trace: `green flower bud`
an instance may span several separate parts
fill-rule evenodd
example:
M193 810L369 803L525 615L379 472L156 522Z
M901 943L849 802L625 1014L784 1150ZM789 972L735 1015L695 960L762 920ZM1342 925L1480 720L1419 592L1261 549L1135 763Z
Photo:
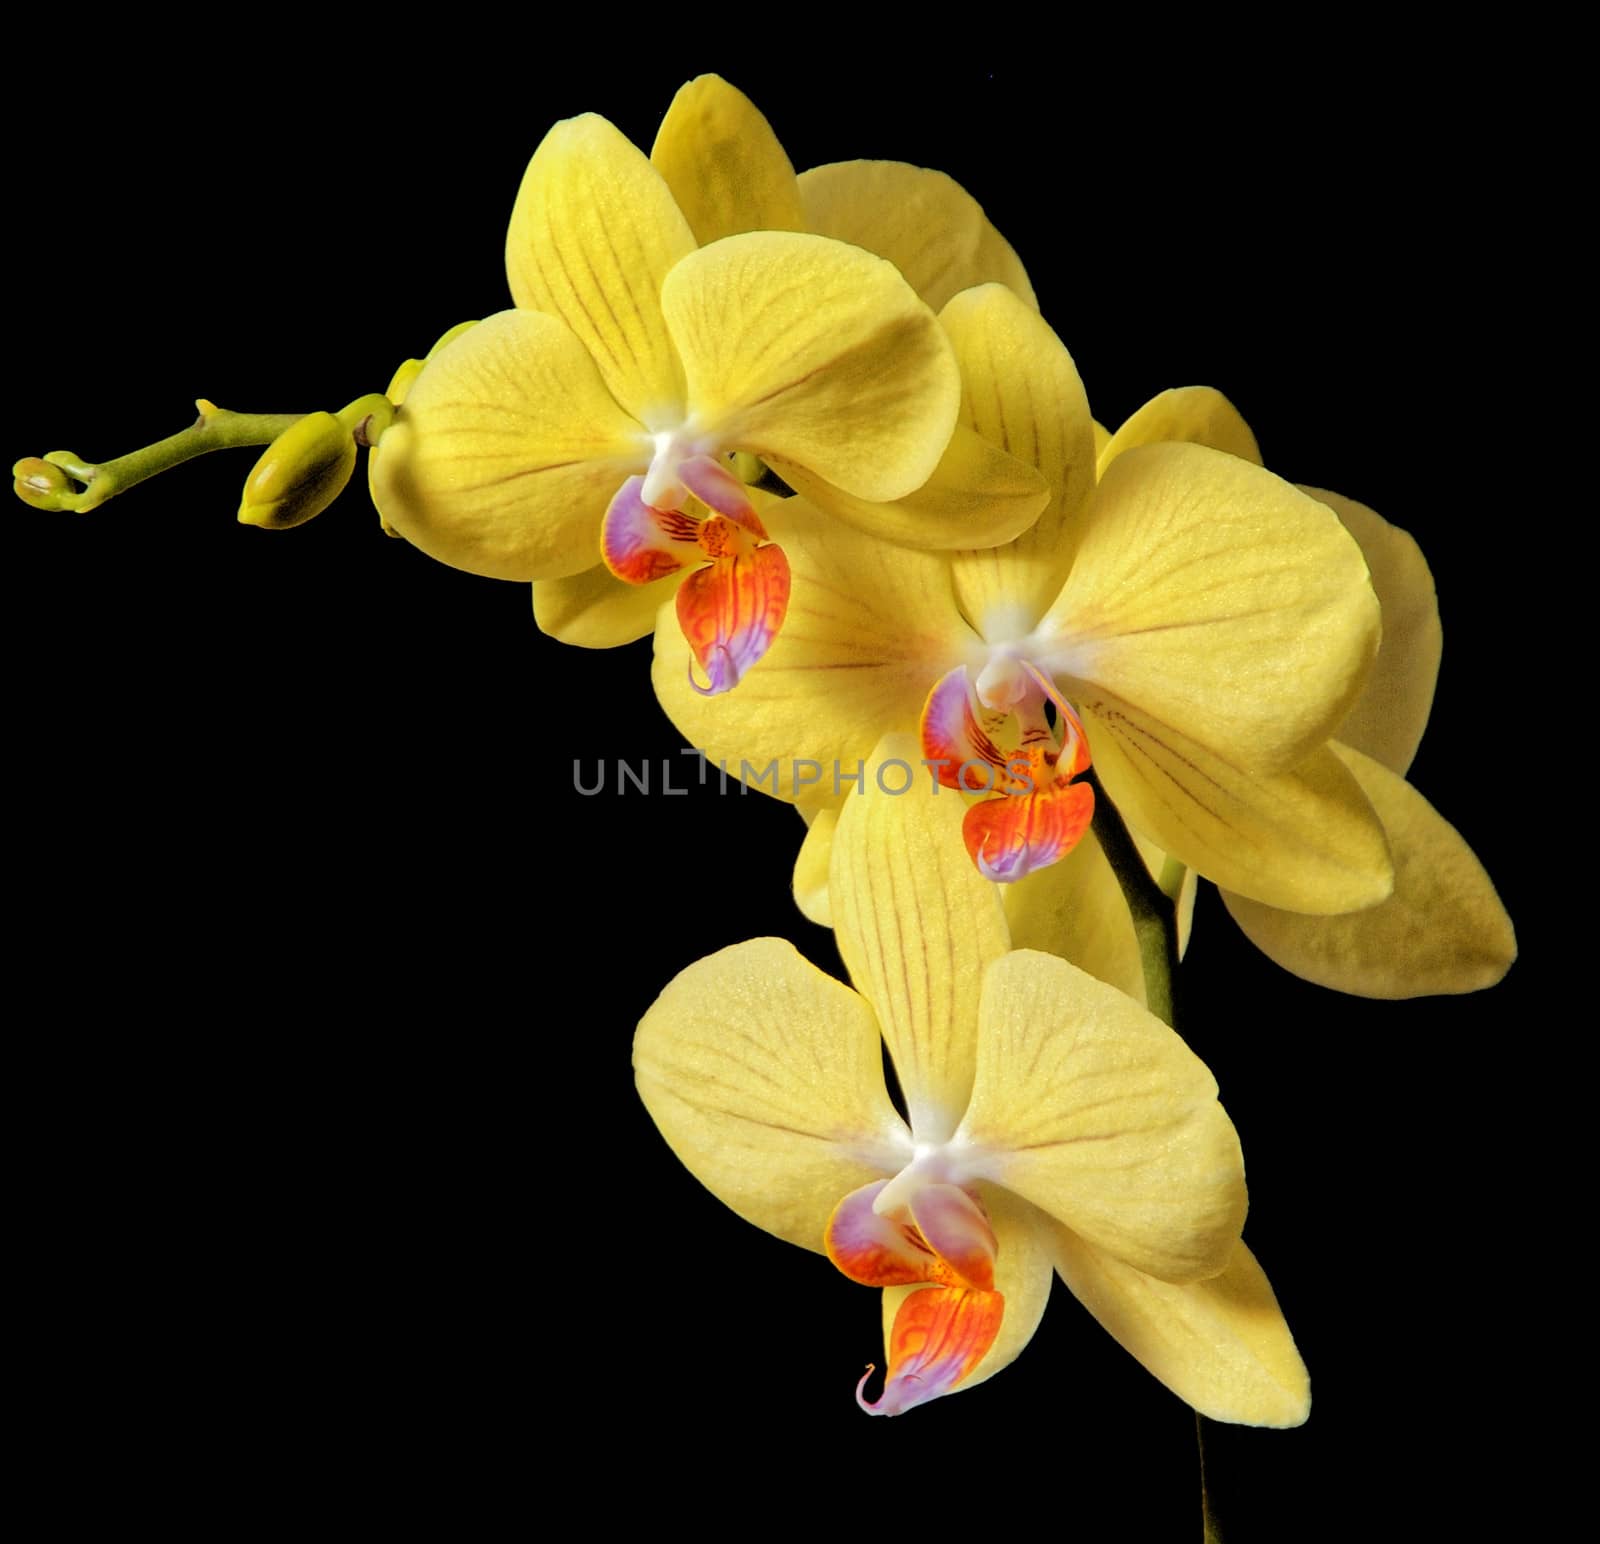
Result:
M351 430L334 415L322 411L298 420L267 447L247 480L238 514L239 522L271 529L288 529L308 521L330 505L349 481L358 455Z
M31 506L43 510L57 510L68 507L63 498L72 496L75 491L65 471L58 466L41 458L29 457L18 461L13 467L14 490L18 497Z
M760 458L751 453L743 451L735 451L729 459L730 470L743 484L752 485L758 483L766 474L767 468Z

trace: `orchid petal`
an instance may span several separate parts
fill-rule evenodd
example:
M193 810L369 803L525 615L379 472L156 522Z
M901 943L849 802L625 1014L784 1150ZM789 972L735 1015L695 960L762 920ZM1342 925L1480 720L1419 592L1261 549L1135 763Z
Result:
M1134 737L1176 735L1206 746L1242 768L1263 772L1286 771L1322 743L1356 698L1378 646L1379 611L1359 548L1329 510L1269 473L1236 458L1200 446L1160 443L1119 455L1097 490L1071 576L1041 627L1055 676L1084 684L1066 693L1081 706L1098 691L1116 696L1116 711Z
M1379 762L1335 742L1333 751L1354 776L1382 820L1394 858L1394 894L1377 906L1337 916L1305 916L1272 908L1224 891L1227 908L1249 938L1280 966L1303 978L1340 992L1391 999L1480 990L1499 982L1517 956L1513 927L1488 875L1463 839L1414 788Z
M1246 1196L1238 1137L1218 1101L1212 1075L1172 1030L1123 994L1051 954L1015 950L991 966L984 982L972 1099L955 1141L986 1151L984 1177L1026 1199L1106 1253L1167 1281L1192 1281L1216 1274L1226 1266L1244 1221Z
M649 459L642 428L617 408L582 344L559 319L530 311L507 311L491 317L457 337L429 359L372 455L372 489L383 519L425 553L449 565L491 577L518 580L556 578L581 573L596 562L602 516L621 482Z
M952 1391L963 1391L976 1387L1012 1363L1033 1338L1048 1303L1055 1273L1048 1247L1050 1222L1028 1204L996 1186L982 1186L982 1201L995 1233L994 1285L1005 1301L999 1330L988 1350ZM892 1332L900 1307L914 1288L893 1286L883 1293L883 1326L886 1347L892 1345Z
M1330 492L1305 487L1305 493L1331 508L1361 547L1382 610L1382 642L1363 693L1336 729L1337 740L1378 760L1402 777L1408 770L1429 717L1440 663L1442 638L1437 598L1431 572L1415 539L1362 504Z
M682 631L709 685L702 687L691 678L690 684L698 694L717 694L731 690L765 654L782 625L789 599L791 578L787 561L779 546L767 545L719 556L712 564L691 574L676 593L676 611Z
M1008 939L998 892L977 873L964 852L960 831L964 803L950 792L937 791L918 761L918 746L907 737L886 737L875 753L862 792L851 797L840 813L833 851L830 890L837 945L855 983L875 1009L898 1074L917 1141L938 1142L950 1136L967 1102L975 1062L978 1013L984 968L1006 951Z
M799 499L758 501L762 517L789 561L792 588L784 626L768 652L733 692L717 698L700 698L688 684L689 649L671 612L657 630L653 682L662 707L685 738L737 774L787 801L826 795L837 801L862 774L864 757L886 729L914 731L930 684L972 638L953 601L947 562L933 556L885 545L827 518Z
M1006 288L992 284L960 293L944 307L939 320L952 341L963 379L963 419L986 441L1038 469L1050 488L1050 501L1035 524L1004 549L959 554L954 560L956 590L966 613L991 642L1027 632L1060 591L1072 565L1084 507L1094 486L1093 424L1082 383L1070 355L1045 321Z
M1112 702L1079 700L1090 723L1098 777L1128 823L1175 858L1221 886L1283 909L1322 914L1352 911L1385 900L1393 888L1393 870L1382 825L1356 782L1329 749L1321 748L1292 772L1270 776L1249 774L1223 758L1168 731L1163 734L1137 731Z
M1068 1287L1105 1329L1154 1376L1202 1415L1218 1421L1280 1428L1301 1425L1310 1413L1309 1377L1265 1273L1241 1241L1223 1272L1203 1281L1177 1285L1149 1276L1082 1241L1064 1228L1054 1228L1051 1237L1057 1268Z
M1005 1304L1001 1293L949 1287L923 1287L910 1292L900 1301L887 1338L888 1368L884 1388L877 1402L868 1402L861 1393L874 1368L870 1367L857 1385L857 1402L867 1413L879 1416L897 1415L953 1391L982 1361L999 1333Z
M1142 1005L1147 998L1138 940L1122 889L1091 828L1066 858L1004 889L1003 898L1014 950L1042 950L1062 957L1089 974L1118 988Z
M854 161L819 166L801 174L798 185L811 230L862 247L894 262L923 300L936 311L960 290L991 281L1005 284L1031 306L1038 307L1022 263L973 198L946 174L896 162Z
M1209 387L1186 387L1163 391L1127 418L1097 457L1099 477L1103 478L1111 463L1123 453L1140 445L1177 442L1206 446L1260 466L1264 464L1255 437L1236 408L1221 392Z
M733 234L755 230L806 231L807 224L793 167L765 117L743 93L716 75L703 75L679 88L651 147L650 161L662 175L701 246Z
M956 423L960 389L958 370L938 322L888 263L856 248L811 235L762 231L733 236L686 256L667 276L660 297L667 324L682 359L695 423L723 449L737 448L794 462L856 497L877 502L899 499L922 485L938 465Z
M686 968L666 987L640 1023L634 1040L634 1063L640 1095L668 1143L697 1179L740 1216L789 1241L821 1253L827 1223L840 1197L903 1166L911 1157L909 1138L885 1091L878 1029L869 1007L858 995L811 965L782 939L759 939L722 950Z
M647 158L604 118L589 114L557 123L538 147L525 173L513 211L506 251L508 279L517 306L561 316L592 356L609 391L628 412L653 431L671 427L683 417L684 378L661 313L661 284L676 263L695 249L696 242L665 181Z
M619 647L651 633L661 605L670 599L686 574L683 570L642 586L622 582L602 563L579 574L559 579L537 580L532 585L534 618L541 631L568 645L594 649Z
M1042 476L1025 463L990 444L959 422L936 469L922 487L898 500L881 504L853 497L795 464L774 457L773 470L812 503L863 531L887 541L934 551L996 546L1014 540L1034 525L1049 499L1049 489Z
M795 864L793 876L793 889L797 905L808 920L825 927L833 927L831 903L829 897L829 870L838 814L836 809L824 808L815 811Z

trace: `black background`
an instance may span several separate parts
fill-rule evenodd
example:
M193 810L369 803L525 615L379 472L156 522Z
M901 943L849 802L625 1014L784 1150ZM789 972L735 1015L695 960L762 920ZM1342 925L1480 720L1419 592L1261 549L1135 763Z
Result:
M888 1424L857 1413L850 1386L880 1350L876 1296L728 1215L665 1150L630 1088L631 1028L675 971L730 942L775 932L836 969L830 936L797 914L786 892L800 821L761 797L579 798L572 761L673 757L680 744L649 690L649 642L601 655L565 649L535 631L525 588L457 574L384 537L359 485L318 522L280 536L233 523L249 452L197 462L84 517L11 510L6 563L20 1209L17 1218L38 1438L65 1512L107 1501L165 1512L419 1520L457 1533L531 1519L560 1492L710 1530L933 1522L951 1505L1108 1540L1195 1537L1192 1421L1060 1289L1025 1355L986 1387ZM503 229L525 160L553 119L595 109L646 146L679 81L718 68L764 108L798 167L868 155L941 167L973 191L1020 252L1107 425L1167 385L1213 383L1244 411L1273 471L1360 498L1419 537L1437 575L1447 640L1434 718L1411 778L1475 845L1528 938L1504 752L1511 684L1505 621L1525 605L1515 546L1512 275L1485 219L1512 177L1496 106L1395 63L1200 64L1188 38L1073 47L1026 69L990 48L972 65L806 64L744 48L576 64L509 41L321 46L296 35L104 72L91 93L12 103L12 454L114 455L183 427L198 394L243 411L337 409L458 321L504 307ZM1527 1023L1529 959L1496 991L1465 999L1375 1005L1303 986L1254 953L1208 894L1187 966L1187 1036L1216 1072L1252 1175L1249 1240L1271 1275L1314 1377L1314 1417L1298 1432L1211 1431L1212 1478L1232 1540L1406 1536L1495 1509L1514 1469L1502 1399L1521 1376L1492 1256L1518 1229L1518 1082L1506 1059Z

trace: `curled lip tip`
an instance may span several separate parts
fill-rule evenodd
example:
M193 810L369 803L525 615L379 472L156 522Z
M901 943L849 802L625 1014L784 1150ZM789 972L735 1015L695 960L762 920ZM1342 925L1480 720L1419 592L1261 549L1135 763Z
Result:
M695 679L693 658L688 662L687 669L689 683L694 691L703 696L718 695L731 689L738 684L741 677L731 651L725 645L717 644L710 652L704 667L710 684L702 687Z

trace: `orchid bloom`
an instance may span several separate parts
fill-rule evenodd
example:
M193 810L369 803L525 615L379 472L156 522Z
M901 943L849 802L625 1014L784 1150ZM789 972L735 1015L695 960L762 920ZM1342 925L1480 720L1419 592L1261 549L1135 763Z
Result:
M1405 780L1433 701L1442 644L1437 598L1427 564L1415 540L1359 502L1311 487L1303 491L1329 507L1359 544L1382 608L1382 644L1364 689L1334 731L1329 748L1354 778L1383 824L1397 875L1392 895L1373 906L1332 916L1310 915L1262 903L1224 887L1223 900L1243 931L1276 963L1307 980L1347 993L1388 999L1477 990L1498 982L1517 955L1514 929L1486 872L1459 833ZM1183 441L1210 445L1260 464L1256 438L1230 402L1215 390L1195 387L1164 392L1133 414L1101 447L1097 463L1103 476L1119 456L1139 445ZM1035 897L1034 907L1056 915L1065 928L1103 909L1094 926L1108 933L1117 926L1118 891L1108 871L1039 876L1039 889L1071 892ZM1115 946L1125 963L1137 953L1130 931ZM1129 987L1127 964L1107 971L1105 978ZM1165 854L1150 847L1145 860L1159 874ZM1102 943L1086 947L1102 961L1109 955ZM1184 897L1192 903L1193 885L1186 883Z
M634 1057L640 1094L664 1136L693 1174L741 1216L788 1240L825 1253L852 1280L885 1288L886 1384L868 1412L891 1415L986 1380L1021 1352L1041 1319L1054 1270L1114 1337L1179 1396L1211 1418L1279 1427L1303 1422L1310 1406L1306 1373L1265 1276L1239 1238L1247 1205L1239 1143L1208 1071L1172 1031L1125 996L1054 956L1011 949L998 891L959 855L960 802L917 784L897 797L877 775L842 814L832 859L838 945L858 991L843 987L776 938L739 944L688 967L663 992L638 1026ZM880 1030L907 1100L903 1121L884 1091ZM917 753L913 740L885 741L873 774Z
M1060 859L1083 834L1091 801L1075 780L1091 760L1102 787L1135 832L1228 889L1277 908L1340 913L1382 901L1393 881L1382 829L1358 784L1326 741L1358 695L1378 646L1379 610L1359 547L1327 507L1247 461L1198 444L1149 444L1120 456L1096 484L1092 418L1072 359L1040 317L1004 288L992 284L958 294L940 314L961 365L967 426L1039 469L1052 498L1034 527L1003 548L943 555L820 540L817 517L798 499L782 511L794 582L786 632L734 699L702 704L682 687L683 653L668 629L657 627L657 696L687 739L734 770L777 764L779 792L815 814L797 888L815 891L836 810L870 747L884 730L917 730L944 783L979 789L983 768L1016 767L1015 780L967 812L963 840L986 876L1015 881Z
M706 74L677 91L650 150L650 164L663 177L699 246L757 230L808 232L848 243L893 262L923 302L935 311L959 290L984 282L1003 282L1031 306L1035 298L1023 265L971 196L943 173L894 162L856 161L819 166L797 176L772 127L748 97L720 77ZM1019 531L1043 509L1047 494L1042 481L960 424L925 489L897 502L899 517L884 504L868 511L866 530L914 546L985 545ZM603 562L577 576L534 581L534 615L541 629L568 644L610 648L647 635L676 581L670 576L639 587L622 582Z
M694 688L712 694L730 689L771 644L788 605L789 566L724 457L741 449L805 477L821 504L897 540L945 546L1006 540L1033 521L1046 496L1031 473L990 450L952 444L959 401L959 370L934 316L889 261L829 238L791 230L750 231L702 246L663 175L605 119L590 114L555 125L533 156L516 201L506 251L514 309L491 317L439 347L412 383L375 456L371 482L385 523L436 559L488 576L539 582L586 574L600 557L615 577L640 586L677 574L676 611L695 660ZM954 505L896 509L943 465Z

